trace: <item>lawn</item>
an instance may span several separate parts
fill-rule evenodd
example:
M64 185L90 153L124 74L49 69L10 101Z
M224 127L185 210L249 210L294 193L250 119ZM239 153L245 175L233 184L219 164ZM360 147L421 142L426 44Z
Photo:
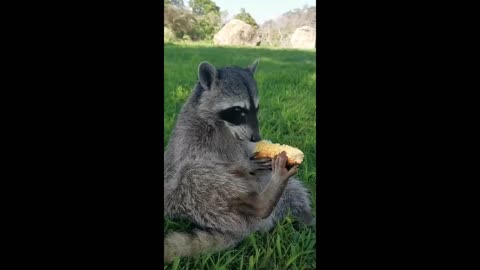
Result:
M177 115L190 93L197 79L197 67L200 62L207 61L217 67L233 65L244 67L251 64L255 59L260 59L256 77L260 99L260 108L259 119L262 138L278 143L287 144L301 149L305 154L305 158L299 170L297 177L303 181L312 193L312 206L315 211L316 195L315 191L316 181L316 57L316 51L257 48L216 47L206 44L170 44L164 46L165 89L164 96L164 150L166 147ZM282 269L316 269L315 250L316 244L315 231L307 228L299 230L293 227L292 218L288 217L269 233L256 233L252 235L235 248L220 253L181 259L164 266L164 269ZM167 220L164 226L164 232L189 230L190 224L184 221Z

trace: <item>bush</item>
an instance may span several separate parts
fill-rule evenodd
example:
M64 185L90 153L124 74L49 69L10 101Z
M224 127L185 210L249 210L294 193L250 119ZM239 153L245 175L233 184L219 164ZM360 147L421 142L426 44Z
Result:
M175 36L174 32L170 29L166 27L164 27L164 42L171 42L175 41Z
M247 12L246 12L244 8L241 8L241 12L233 17L236 19L238 19L254 27L254 28L258 28L259 26L251 15Z
M200 40L211 40L216 32L220 31L221 21L221 15L218 8L212 0L194 0L189 2L194 12L192 12L186 9L182 5L174 3L179 3L182 1L164 1L164 26L170 30L164 36L164 40L189 40L197 41ZM169 35L173 32L173 37Z

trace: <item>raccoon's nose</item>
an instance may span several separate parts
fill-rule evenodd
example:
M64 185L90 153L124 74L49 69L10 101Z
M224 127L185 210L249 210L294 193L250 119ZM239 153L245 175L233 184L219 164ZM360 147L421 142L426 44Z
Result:
M260 135L254 134L250 139L251 142L259 142L261 139Z

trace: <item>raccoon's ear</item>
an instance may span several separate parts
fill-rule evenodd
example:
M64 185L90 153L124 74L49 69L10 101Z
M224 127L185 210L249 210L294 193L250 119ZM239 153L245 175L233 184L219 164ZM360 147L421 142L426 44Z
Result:
M252 72L250 73L255 74L257 69L257 66L259 62L259 59L255 60L253 64L248 67L248 69Z
M203 61L205 62L200 63L198 69L198 75L200 83L205 90L210 90L210 88L213 82L217 77L217 71L215 67L208 63L209 62Z

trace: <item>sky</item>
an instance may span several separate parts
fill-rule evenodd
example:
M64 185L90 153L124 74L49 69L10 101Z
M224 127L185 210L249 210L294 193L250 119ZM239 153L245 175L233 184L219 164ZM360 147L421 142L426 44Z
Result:
M227 10L229 19L235 15L239 13L241 8L245 8L246 12L250 13L257 23L261 24L268 20L273 19L293 9L297 8L301 8L305 5L312 6L316 6L316 0L213 0L216 4L216 5L220 7L221 11Z

